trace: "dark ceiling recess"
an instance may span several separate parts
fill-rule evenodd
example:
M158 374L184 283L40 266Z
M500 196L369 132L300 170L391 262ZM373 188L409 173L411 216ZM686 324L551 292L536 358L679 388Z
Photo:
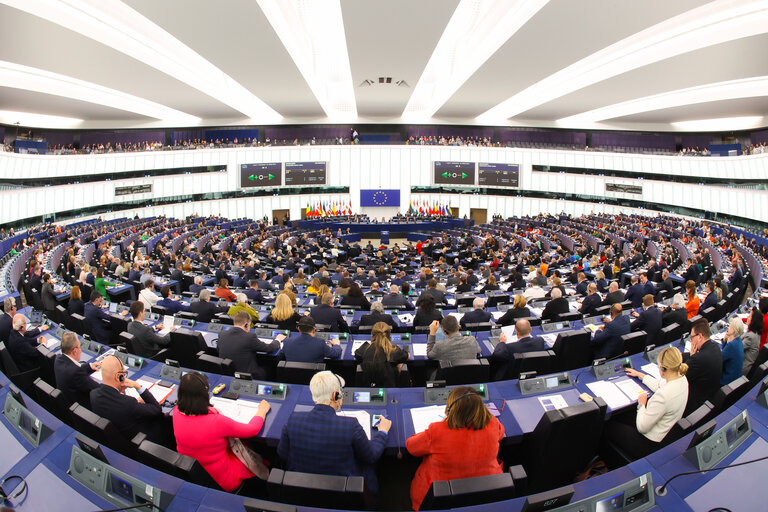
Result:
M411 86L404 80L398 80L394 81L392 77L382 76L378 77L378 81L371 79L366 79L362 81L359 85L359 87L368 87L374 85L394 85L400 87L405 87L409 88Z

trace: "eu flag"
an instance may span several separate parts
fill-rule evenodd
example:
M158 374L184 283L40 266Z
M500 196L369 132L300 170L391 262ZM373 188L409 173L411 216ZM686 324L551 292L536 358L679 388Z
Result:
M361 189L360 193L361 203L361 207L400 207L400 189Z

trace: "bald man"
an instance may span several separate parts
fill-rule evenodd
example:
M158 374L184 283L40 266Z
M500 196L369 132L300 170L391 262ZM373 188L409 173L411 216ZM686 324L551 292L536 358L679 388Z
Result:
M12 329L8 339L8 349L20 373L39 368L44 356L37 349L37 345L45 342L45 338L38 335L43 331L47 330L48 326L44 324L38 328L27 331L26 317L21 314L14 314L12 321Z
M606 296L602 304L603 305L611 305L623 302L624 300L624 294L619 288L618 282L612 281L609 286L609 292Z
M496 346L493 353L492 358L500 363L496 372L495 380L502 380L511 378L511 364L514 359L514 353L520 353L538 351L543 351L547 349L545 342L540 336L531 336L531 326L529 320L522 318L516 321L515 326L516 341L508 339L503 331L500 337L500 341Z
M120 360L114 356L107 356L102 362L101 368L102 376L102 384L90 393L91 408L93 412L109 420L125 437L129 442L139 432L146 434L149 440L175 449L172 427L168 417L164 415L161 407L151 393L139 383L127 378L127 372ZM140 396L143 402L139 402L134 398L125 394L127 388L133 388Z

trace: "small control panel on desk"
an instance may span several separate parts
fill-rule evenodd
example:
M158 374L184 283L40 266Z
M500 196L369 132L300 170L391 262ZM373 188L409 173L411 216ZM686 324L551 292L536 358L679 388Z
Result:
M522 395L526 395L552 391L560 389L569 388L573 386L573 382L568 372L526 379L519 379L518 384Z
M710 469L716 465L721 461L744 441L749 437L752 431L750 421L746 411L741 411L743 412L729 422L718 431L706 438L695 446L686 451L685 457L700 470L705 470Z
M52 434L52 430L44 424L34 415L18 400L14 398L13 393L9 393L6 397L3 413L8 420L21 435L36 447Z
M619 375L625 375L625 369L629 368L633 368L631 361L628 357L613 361L601 362L593 365L592 370L595 377L600 380L605 379Z
M160 372L160 377L163 379L179 382L182 376L185 372L178 366L178 363L169 363L167 359L167 363L163 365Z
M234 378L229 385L229 392L261 398L267 398L281 400L285 400L288 387L285 383L278 383L248 380Z
M616 487L579 501L557 508L557 512L611 511L642 512L652 509L655 505L655 498L651 472L635 478ZM535 510L548 510L544 508ZM533 497L529 496L528 501Z
M456 386L448 387L428 387L425 388L424 395L424 404L446 404L450 394ZM478 384L473 386L484 401L488 401L488 389L486 384Z
M140 357L129 354L118 350L113 354L125 365L132 369L136 370L140 370L144 365L144 359Z
M344 333L322 332L316 332L315 336L326 341L330 341L332 339L338 339L341 341L347 340L349 337L348 333Z
M361 405L387 405L387 391L383 388L343 388L343 394L344 404Z

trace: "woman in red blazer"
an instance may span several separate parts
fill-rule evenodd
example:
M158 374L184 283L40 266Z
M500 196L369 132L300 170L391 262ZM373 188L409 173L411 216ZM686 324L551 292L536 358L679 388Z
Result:
M236 490L244 480L257 476L245 466L229 447L229 438L249 438L258 434L262 427L270 407L269 403L264 400L260 402L256 414L249 423L240 423L221 414L209 404L209 386L206 376L197 372L189 372L182 377L179 385L177 406L173 409L173 424L177 445L177 450L180 454L189 456L197 460L223 490L230 492ZM266 475L257 475L265 480L268 475L268 470Z
M505 435L504 427L488 410L474 388L468 387L457 387L450 394L447 401L445 417L443 421L433 423L424 431L411 436L406 442L407 451L416 457L424 457L415 475L410 492L414 510L418 510L432 482L489 475L502 473L502 463L498 460L499 442Z

